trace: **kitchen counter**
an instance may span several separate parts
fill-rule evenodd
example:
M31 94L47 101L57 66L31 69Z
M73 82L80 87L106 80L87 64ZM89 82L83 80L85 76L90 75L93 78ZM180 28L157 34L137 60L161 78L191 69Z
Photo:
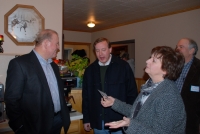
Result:
M71 112L70 115L70 119L71 121L78 120L82 119L83 118L83 114L79 112ZM7 120L4 122L0 123L0 133L3 132L12 131L10 127L8 125L8 120Z
M76 120L84 119L83 118L83 114L79 112L73 112L71 113L70 114L70 119L71 121Z

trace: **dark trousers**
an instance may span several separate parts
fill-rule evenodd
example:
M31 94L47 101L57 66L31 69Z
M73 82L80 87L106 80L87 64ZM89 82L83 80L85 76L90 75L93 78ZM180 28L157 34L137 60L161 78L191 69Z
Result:
M61 129L63 125L61 117L61 115L59 112L58 114L54 116L53 125L51 131L51 133L49 134L60 134L61 130ZM29 131L27 130L25 131L23 126L20 128L20 129L15 132L15 134L27 134L27 132L26 131ZM34 133L32 132L28 132L29 133Z
M61 117L61 115L59 112L58 114L54 116L53 126L51 132L51 134L60 134L61 130L61 129L63 125Z
M193 114L188 114L186 124L186 134L199 134L199 119L195 114L191 115Z

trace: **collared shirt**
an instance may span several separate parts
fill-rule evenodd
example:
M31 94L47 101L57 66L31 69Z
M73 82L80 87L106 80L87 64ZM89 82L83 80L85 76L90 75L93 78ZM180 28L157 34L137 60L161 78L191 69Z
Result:
M50 63L52 62L52 59L48 59L47 61L43 58L34 50L33 50L37 57L42 67L46 77L50 90L54 106L54 111L55 113L61 110L60 103L60 99L58 89L57 80L56 78L53 70Z
M142 85L141 94L142 92L142 97L140 101L141 101L141 105L143 105L150 95L153 90L161 83L164 81L162 81L157 83L153 83L152 79L148 79L145 84Z
M139 93L143 95L141 96L140 94L138 100L137 99L137 104L134 111L132 115L132 118L135 118L143 105L148 98L158 85L164 81L156 82L158 83L153 83L152 79L150 79L152 78L148 79L146 83L142 85L141 89L141 93Z
M185 79L190 68L193 62L194 56L189 62L185 64L183 69L178 79L175 81L177 86L178 90L181 92Z
M101 66L105 66L109 65L111 61L112 55L110 53L110 58L109 59L105 64L100 62L99 60L98 64Z

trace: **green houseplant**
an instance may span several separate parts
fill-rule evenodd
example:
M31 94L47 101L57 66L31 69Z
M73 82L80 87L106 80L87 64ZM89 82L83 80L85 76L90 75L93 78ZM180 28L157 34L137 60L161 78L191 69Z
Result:
M74 76L78 77L80 78L79 85L82 85L83 77L84 72L86 68L88 65L88 58L84 57L81 57L77 55L72 55L72 60L70 60L67 66L68 66L69 71L73 72Z

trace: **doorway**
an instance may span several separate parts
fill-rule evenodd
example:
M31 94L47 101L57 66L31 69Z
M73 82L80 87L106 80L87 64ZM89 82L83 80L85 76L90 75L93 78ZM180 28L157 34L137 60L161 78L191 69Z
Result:
M129 57L130 59L134 59L135 62L135 40L124 40L126 41L122 41L112 42L110 43L112 48L112 54L116 56L119 56L120 55L120 51L124 51L129 53Z
M63 51L64 49L63 54L63 58L66 59L71 60L72 56L71 55L74 51L84 49L86 53L86 57L90 58L90 53L89 55L90 49L90 43L75 42L64 42L64 46Z
M121 51L129 52L128 51L128 45L121 45L123 46L119 45L121 46L116 45L114 46L113 44L112 49L112 54L118 57L119 57Z

